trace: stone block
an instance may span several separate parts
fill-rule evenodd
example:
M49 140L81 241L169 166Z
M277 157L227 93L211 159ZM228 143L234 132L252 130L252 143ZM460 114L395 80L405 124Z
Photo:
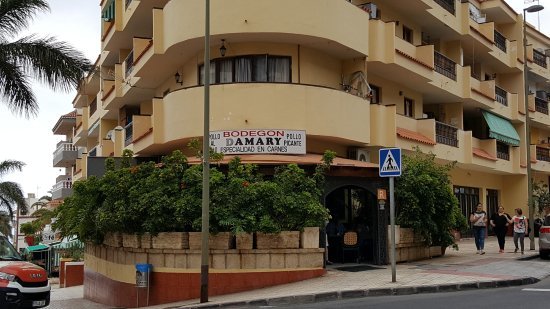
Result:
M140 248L141 246L141 236L137 234L131 234L123 233L122 236L123 243L123 247L130 248Z
M277 234L262 233L258 232L256 233L257 243L257 249L286 249L299 248L300 242L300 231L283 231Z
M132 265L136 263L135 254L135 253L128 251L124 251L125 258L125 262L124 264L128 265Z
M234 254L228 253L226 256L226 269L241 269L241 259L239 254Z
M256 257L256 268L262 269L266 269L270 268L270 254L257 254Z
M188 267L188 262L187 264L188 256L189 255L183 254L176 254L174 260L174 267L177 268L187 269Z
M306 253L304 254L299 254L298 258L299 268L316 268L323 267L323 261L324 257L323 253Z
M289 254L285 254L285 268L297 268L299 267L299 263L298 254L294 253L287 253Z
M211 267L215 269L225 269L226 267L226 258L225 254L212 254L212 262Z
M200 269L201 267L201 255L199 254L191 254L187 255L187 268L190 269Z
M300 232L300 248L319 248L319 244L320 236L319 237L320 229L317 227L306 227L305 226L304 231Z
M152 247L155 249L181 249L189 247L189 234L186 232L161 232L156 236L152 237Z
M148 263L148 254L146 253L135 253L135 263L138 264Z
M148 263L153 265L153 267L164 267L165 265L165 258L164 254L160 253L152 253L148 254Z
M249 233L239 233L235 236L236 238L236 248L239 249L244 250L253 248L253 234Z
M283 254L271 254L270 263L270 268L273 269L283 269L285 266L285 255Z
M255 269L256 267L256 255L254 254L241 254L241 259L242 269Z
M165 267L170 268L175 268L175 254L164 254L164 263Z

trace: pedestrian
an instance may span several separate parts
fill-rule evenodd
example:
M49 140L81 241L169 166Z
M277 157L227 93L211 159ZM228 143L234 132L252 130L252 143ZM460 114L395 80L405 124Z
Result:
M485 232L487 220L487 216L485 212L481 203L477 203L476 211L470 214L470 221L473 225L474 237L477 250L476 254L481 254L481 255L485 254L484 249Z
M498 242L499 246L499 253L503 253L505 244L505 238L511 217L506 213L504 212L504 208L499 205L498 212L493 214L490 220L490 223L497 237Z
M518 246L518 238L520 244L521 250L521 254L524 254L524 239L528 224L528 220L522 213L522 208L516 208L515 211L516 215L512 217L512 219L508 222L514 225L514 242L515 248L514 253L517 253L519 249Z

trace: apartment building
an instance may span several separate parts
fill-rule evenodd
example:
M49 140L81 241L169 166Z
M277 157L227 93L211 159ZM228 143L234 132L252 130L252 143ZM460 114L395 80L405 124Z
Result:
M440 162L458 162L452 173L453 186L464 214L470 213L478 202L482 202L490 214L501 204L509 212L520 205L527 209L527 166L530 159L534 180L548 184L550 172L550 118L548 108L550 38L530 25L526 26L527 42L524 54L523 18L503 0L374 0L369 2L353 0L287 0L269 1L247 0L211 0L210 126L212 146L228 155L240 155L243 161L273 166L284 163L316 164L326 149L336 151L339 159L328 180L324 202L334 216L346 224L361 223L371 227L373 241L370 245L370 260L385 262L387 212L377 208L376 188L386 188L386 181L378 177L377 165L379 148L400 147L406 154L417 148L434 153ZM67 169L66 179L85 179L99 158L121 156L123 149L131 149L137 157L159 157L179 148L192 158L187 142L203 135L204 73L204 2L189 0L102 0L102 34L98 40L102 51L95 64L95 69L86 76L73 102L77 117L71 131L60 131L75 148L68 150L77 154L75 160L53 162ZM280 137L279 144L258 145L259 138ZM526 117L530 118L530 145L526 138ZM525 87L524 64L529 68Z

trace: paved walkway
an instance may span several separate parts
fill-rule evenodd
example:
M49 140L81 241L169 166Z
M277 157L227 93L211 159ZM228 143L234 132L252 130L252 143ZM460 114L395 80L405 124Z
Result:
M459 252L448 248L445 256L426 260L397 264L397 282L391 282L391 266L375 267L369 270L354 272L338 270L340 266L353 266L350 264L330 266L326 275L322 277L294 283L239 293L210 297L207 304L199 304L198 300L193 300L156 306L146 307L154 309L181 308L245 307L249 304L258 305L269 305L287 303L302 303L341 298L358 297L372 295L405 294L424 292L446 291L507 286L533 283L550 275L550 261L538 259L538 251L525 250L525 255L514 253L512 239L507 237L505 253L499 254L496 238L490 237L486 240L485 255L477 255L473 239L463 239L459 244ZM50 309L72 308L93 309L113 308L82 299L82 287L60 289L53 287ZM529 248L529 240L526 238L526 247Z

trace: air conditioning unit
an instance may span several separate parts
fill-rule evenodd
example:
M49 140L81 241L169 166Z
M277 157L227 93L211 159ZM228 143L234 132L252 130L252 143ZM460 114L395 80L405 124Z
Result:
M370 162L370 152L368 149L364 148L357 148L353 147L355 148L349 148L348 153L348 158L351 159L366 162Z

